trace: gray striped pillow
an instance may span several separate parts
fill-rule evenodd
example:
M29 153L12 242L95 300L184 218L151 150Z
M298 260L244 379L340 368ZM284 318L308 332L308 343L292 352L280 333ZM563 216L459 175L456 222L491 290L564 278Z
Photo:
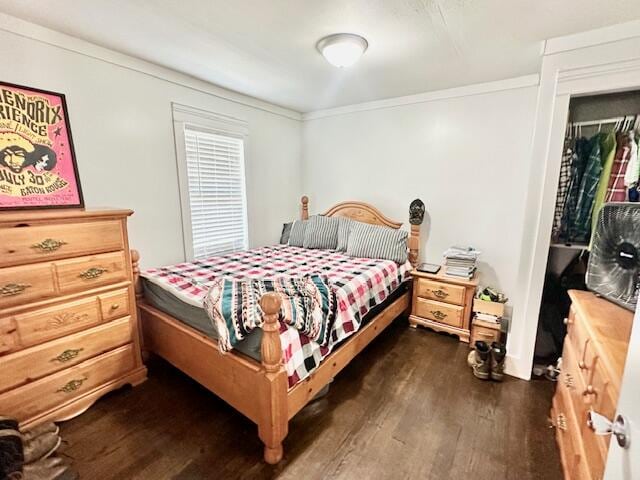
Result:
M302 247L304 242L305 233L308 222L307 220L296 220L291 227L288 243L288 245L293 246Z
M338 227L339 223L338 218L315 215L310 218L306 229L303 244L304 248L319 249L330 249L335 250L338 242Z
M348 240L351 227L354 221L348 218L344 217L338 217L338 238L336 250L342 252L346 252L347 248Z
M372 225L360 222L353 222L349 236L346 254L351 256L368 258L392 260L399 264L403 264L407 259L407 246L408 232L404 230L398 230L387 227Z

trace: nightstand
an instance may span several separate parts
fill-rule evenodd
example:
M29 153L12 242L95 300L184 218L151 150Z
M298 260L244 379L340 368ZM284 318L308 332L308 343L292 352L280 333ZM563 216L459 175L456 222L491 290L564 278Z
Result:
M412 271L413 281L412 310L409 319L410 324L414 329L419 325L458 336L460 341L469 343L470 337L470 322L472 310L472 304L478 282L475 278L468 280L445 275L446 267L442 267L440 271L436 274L423 273L416 270Z

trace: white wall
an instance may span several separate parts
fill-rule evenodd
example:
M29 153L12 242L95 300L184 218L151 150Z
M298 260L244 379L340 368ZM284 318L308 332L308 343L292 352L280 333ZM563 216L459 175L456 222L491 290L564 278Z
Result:
M300 194L300 146L301 126L298 114L220 89L180 74L2 15L0 19L0 54L3 66L0 78L4 81L60 92L66 94L79 171L86 205L129 208L136 211L130 222L130 239L132 247L140 249L143 266L166 264L183 260L183 244L171 107L171 101L242 119L248 123L249 135L245 153L248 197L249 239L252 246L273 243L278 239L282 223L298 215ZM7 30L19 29L21 36Z
M423 261L441 263L443 251L450 245L470 244L483 251L480 269L482 283L497 286L514 300L519 294L516 287L529 165L537 96L537 77L505 81L414 97L419 103L406 99L309 115L303 125L303 191L310 196L311 212L323 210L335 203L346 199L363 200L378 206L391 218L408 222L408 204L415 198L421 198L426 203L427 217L422 229L421 257ZM517 317L512 327L512 336L520 337L520 326Z

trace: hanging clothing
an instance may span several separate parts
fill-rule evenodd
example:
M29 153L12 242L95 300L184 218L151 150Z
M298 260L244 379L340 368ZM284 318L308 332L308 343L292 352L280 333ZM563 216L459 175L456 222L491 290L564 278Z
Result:
M575 240L574 228L577 202L582 179L589 156L590 148L588 139L581 137L576 140L574 147L574 155L571 166L571 177L563 214L560 231L560 238L567 242L571 242Z
M622 202L627 200L627 188L625 184L625 176L631 155L631 145L636 143L625 133L620 136L619 146L616 151L614 163L607 184L607 192L605 202Z
M611 130L608 134L600 135L600 144L602 165L603 167L600 179L598 183L596 194L594 199L592 216L594 220L598 219L598 214L604 203L607 193L607 189L616 153L616 148L619 143L615 131ZM595 221L592 224L592 234L594 233L597 222Z
M640 178L640 161L638 157L638 145L636 141L635 137L631 145L631 149L629 161L626 171L625 176L624 182L627 187L632 187L638 185Z
M574 225L573 228L574 240L580 242L588 242L591 232L591 221L595 197L603 169L603 164L601 154L601 143L607 134L601 133L596 135L589 140L589 155L580 186L576 206Z
M560 173L557 192L556 204L554 214L554 219L552 229L552 238L556 239L560 236L564 209L570 186L571 178L571 168L573 160L576 155L571 147L571 139L565 139L564 153L561 160Z

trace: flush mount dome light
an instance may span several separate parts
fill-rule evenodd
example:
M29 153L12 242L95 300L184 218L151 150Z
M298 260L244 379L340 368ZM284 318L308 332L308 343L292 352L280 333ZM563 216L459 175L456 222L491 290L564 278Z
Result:
M367 49L368 43L366 39L356 34L343 33L339 33L327 36L318 41L317 48L327 61L333 65L340 68L350 66L357 62Z

